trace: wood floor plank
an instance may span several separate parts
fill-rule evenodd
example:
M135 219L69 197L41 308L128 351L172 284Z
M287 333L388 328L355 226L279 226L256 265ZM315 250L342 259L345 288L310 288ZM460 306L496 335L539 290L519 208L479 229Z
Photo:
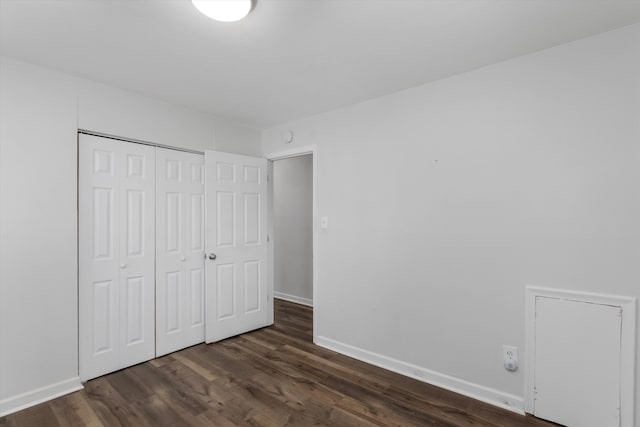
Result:
M191 358L187 357L179 352L176 352L171 356L176 360L183 364L206 380L211 381L216 380L217 376L214 372Z
M15 417L11 416L7 417L6 416L4 417L0 417L0 426L3 427L17 427L17 425Z
M170 405L158 395L153 395L143 400L139 400L133 404L137 412L143 415L143 421L140 421L140 425L155 426L160 427L179 426L185 424L184 418L182 418L176 409Z
M89 426L90 427L101 427L103 424L98 417L87 401L82 392L76 392L58 399L51 400L50 405L59 423L66 426L75 427Z
M15 420L16 425L21 426L42 426L46 425L52 427L57 427L61 425L52 410L50 405L37 405L17 413Z
M125 369L104 377L115 391L116 389L118 393L124 401L131 402L147 398L154 394L151 388L143 381L136 379L132 369Z
M119 392L113 388L108 380L108 376L104 376L91 381L85 384L85 388L82 392L86 397L88 403L92 408L102 423L109 426L129 426L146 425L145 419L144 415L137 411L133 403L123 399Z
M311 426L320 425L345 427L378 426L503 427L549 427L553 424L528 416L522 416L362 362L312 344L312 309L291 302L275 300L275 325L209 345L201 344L89 381L83 390L1 418L0 427L74 426L214 426L221 427L244 426Z

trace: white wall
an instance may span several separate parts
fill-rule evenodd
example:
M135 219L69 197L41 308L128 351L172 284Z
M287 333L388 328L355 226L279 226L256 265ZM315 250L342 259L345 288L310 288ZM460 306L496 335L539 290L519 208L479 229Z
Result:
M241 125L220 119L215 119L214 123L215 137L215 150L220 151L253 156L261 156L261 143L262 131L251 127Z
M78 79L77 89L78 95L78 125L83 129L171 146L202 151L209 149L256 156L260 156L261 131L203 113L170 104L106 85Z
M40 70L2 61L0 65L0 414L13 407L78 386L77 378L77 311L76 142L77 129L76 96L71 89L73 79Z
M263 133L263 153L282 151L284 130L294 130L297 146L318 145L318 216L329 216L330 230L320 230L318 246L318 284L315 312L320 343L494 402L522 409L524 369L512 374L502 369L501 344L517 345L524 356L525 285L537 285L640 297L640 142L640 25L635 25L317 116L273 128ZM640 403L635 422L640 426Z
M312 245L313 205L313 194L312 155L306 155L274 161L273 166L273 226L274 234L273 238L274 260L274 286L275 296L311 306L313 297Z
M78 387L77 328L77 129L81 128L195 150L213 149L221 145L224 150L248 154L260 154L260 132L238 126L217 118L135 94L6 58L0 59L0 415ZM218 126L225 131L218 136Z

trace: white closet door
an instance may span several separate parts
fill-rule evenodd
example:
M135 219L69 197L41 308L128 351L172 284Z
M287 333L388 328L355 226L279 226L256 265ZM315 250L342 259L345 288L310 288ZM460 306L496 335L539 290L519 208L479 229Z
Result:
M120 184L120 142L80 134L79 143L79 350L79 374L83 381L119 369L119 348L118 344L119 330L119 240L120 216L118 215L120 202L119 192Z
M152 358L154 353L153 305L154 297L154 249L155 161L153 148L87 135L80 135L79 140L79 340L80 378L86 380Z
M157 219L156 308L156 356L160 356L204 341L204 157L200 155L159 148L156 153L157 181Z
M154 310L155 294L155 151L154 147L131 143L121 142L121 162L123 166L120 195L121 199L120 210L120 309L120 342L121 346L120 367L130 366L153 358L155 353L155 315Z
M267 159L210 151L205 152L206 174L207 215L206 222L206 241L208 257L206 264L206 299L207 303L206 342L212 342L269 325L269 312L274 309L268 295L267 255Z

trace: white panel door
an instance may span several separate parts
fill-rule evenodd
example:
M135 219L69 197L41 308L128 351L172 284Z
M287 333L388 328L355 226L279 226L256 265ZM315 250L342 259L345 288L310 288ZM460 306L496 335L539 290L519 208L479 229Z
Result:
M80 378L85 380L153 358L154 352L154 303L155 161L153 148L94 136L80 135L79 140L79 340Z
M157 148L156 155L157 199L156 266L156 356L160 356L204 341L204 249L204 156L167 149Z
M120 368L133 365L153 358L155 353L155 312L154 307L155 295L155 147L131 143L121 142L121 158L122 170L120 192L121 201L120 208L120 313Z
M79 323L79 372L81 380L87 380L118 369L119 365L119 290L120 274L119 261L120 197L120 142L83 135L80 135L79 148Z
M537 297L535 305L535 354L534 381L535 385L534 416L569 426L592 427L620 427L620 404L621 308L607 305L579 302L555 298Z
M267 262L267 159L210 151L205 154L206 178L206 244L207 249L206 272L206 343L213 342L269 325L269 312L272 308L272 301L268 296Z

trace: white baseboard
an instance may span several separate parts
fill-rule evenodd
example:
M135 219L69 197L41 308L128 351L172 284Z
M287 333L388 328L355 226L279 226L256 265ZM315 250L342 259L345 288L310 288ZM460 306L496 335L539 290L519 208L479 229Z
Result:
M276 298L296 303L308 306L313 307L313 301L310 299L295 296L283 293L278 292L274 292L274 298Z
M318 336L315 344L365 362L451 391L516 413L524 415L524 399L520 397L434 371L346 344L324 337Z
M47 401L82 389L84 389L79 377L74 377L69 379L37 389L4 399L0 401L0 417L10 414Z

